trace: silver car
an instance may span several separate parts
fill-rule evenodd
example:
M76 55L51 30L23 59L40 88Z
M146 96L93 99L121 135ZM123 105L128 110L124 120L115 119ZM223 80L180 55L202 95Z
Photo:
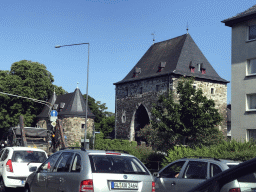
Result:
M173 192L186 192L201 183L230 168L237 166L240 162L236 161L211 158L204 158L206 159L198 158L184 158L169 164L157 173L154 173L156 185L156 192L172 191ZM229 192L230 190L233 192L240 192L245 186L256 187L256 180L254 177L253 183L245 178L240 178L239 180L235 180L225 185L222 190L224 192Z
M191 187L191 190L188 192L223 192L227 191L232 192L255 192L256 190L255 184L256 182L256 158L253 158L238 165L224 171L209 179L195 187L195 188ZM238 183L237 182L239 183L239 189L238 187L233 185ZM231 187L233 188L228 188L227 186Z
M106 191L131 191L135 192L139 191L146 192L155 192L155 184L152 176L145 166L135 157L131 155L123 153L107 151L88 150L82 149L65 149L57 152L52 155L33 173L29 176L24 187L26 192L80 192L85 191L89 192Z

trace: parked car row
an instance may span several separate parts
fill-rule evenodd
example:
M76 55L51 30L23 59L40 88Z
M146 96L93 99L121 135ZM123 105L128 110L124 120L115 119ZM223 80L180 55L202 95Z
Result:
M241 162L237 161L216 159L214 158L184 158L171 163L165 167L157 173L154 173L156 185L156 191L162 192L166 191L175 192L186 192L207 180L213 178L217 175L221 175L223 171L233 168L237 167ZM251 191L251 189L255 189L253 192L256 192L256 182L256 178L254 173L250 173L243 177L241 177L231 180L224 185L222 187L219 191L224 192L236 192ZM207 191L213 188L209 188Z
M160 192L166 191L175 192L218 192L256 192L256 158L243 163L238 161L216 159L212 158L184 158L171 163L152 176L144 164L135 157L125 153L106 151L78 149L67 149L61 150L55 153L48 158L46 153L42 150L33 148L19 147L6 147L0 151L0 192L4 192L9 188L24 187L26 192L73 192L75 191L80 192L85 191L89 192L106 191L120 191L145 192L143 191Z

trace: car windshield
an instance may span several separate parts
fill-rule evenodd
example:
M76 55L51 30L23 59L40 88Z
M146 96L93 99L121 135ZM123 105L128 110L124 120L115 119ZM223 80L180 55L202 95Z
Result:
M40 163L44 162L47 158L45 153L41 151L30 151L25 150L23 151L14 151L13 154L12 158L12 162L25 163Z
M93 174L94 173L114 173L118 174L123 173L130 174L149 175L149 173L143 164L140 163L136 158L132 157L125 156L105 155L89 155L92 169Z

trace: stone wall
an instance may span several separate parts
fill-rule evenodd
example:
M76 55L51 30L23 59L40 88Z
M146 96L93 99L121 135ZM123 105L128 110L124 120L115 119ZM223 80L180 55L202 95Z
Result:
M116 85L116 138L121 138L125 139L134 140L134 126L135 114L140 105L143 105L148 113L149 119L151 119L151 111L153 104L157 102L159 95L167 93L168 89L173 90L174 93L178 84L179 78L175 77L162 76L162 77L148 79L122 84ZM201 88L205 96L214 100L215 102L215 106L223 117L223 121L220 127L217 127L225 133L227 127L226 123L227 93L227 85L223 83L219 83L211 81L204 80L200 81L199 80L195 80L193 85L197 88ZM174 94L174 95L174 99L178 96Z
M228 135L227 134L227 84L223 83L215 82L208 80L195 80L193 84L193 87L194 85L196 89L202 89L203 95L207 97L208 99L212 99L215 103L215 108L218 109L219 112L223 119L221 123L217 128L223 132L224 136ZM175 91L178 84L179 79L175 78L173 78L173 88ZM173 92L176 93L176 91ZM178 95L174 96L177 97L177 96Z
M168 77L160 77L156 78L148 79L131 83L116 85L116 107L117 105L116 112L116 138L121 138L125 139L134 140L134 130L130 131L134 128L134 120L136 111L140 105L143 105L148 113L149 119L151 119L151 112L152 104L157 102L159 93L160 95L167 91ZM160 87L156 88L157 84ZM158 89L158 91L155 90ZM127 93L128 90L128 95Z
M74 145L74 144L78 142L80 145L81 141L81 138L84 138L84 133L85 129L83 125L85 124L85 118L75 117L68 117L70 118L66 118L62 119L62 122L64 133L67 137L67 142L68 146ZM87 133L92 134L94 124L94 120L89 118L88 117L87 124Z
M85 118L73 117L68 117L70 118L66 118L62 119L62 124L64 132L64 136L65 134L67 137L67 142L68 146L74 145L76 142L81 143L81 138L84 138L84 133L85 129L84 126L85 122ZM90 118L88 118L87 125L87 133L92 135L94 123L94 120ZM40 120L39 122L38 120L37 127L38 127L47 129L47 125L46 120Z

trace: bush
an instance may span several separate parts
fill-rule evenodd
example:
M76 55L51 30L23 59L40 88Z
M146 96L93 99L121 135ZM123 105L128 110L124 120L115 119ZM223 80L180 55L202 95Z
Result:
M141 146L137 146L137 142L136 141L132 141L119 139L112 139L114 140L108 139L103 139L104 135L101 133L96 135L95 144L95 149L100 150L110 150L125 151L141 160L144 164L146 163L148 158L151 153L153 153L152 149L149 147Z
M148 155L147 159L145 164L148 169L152 172L156 172L160 170L162 168L162 164L161 166L163 159L164 161L165 156L164 154L156 152L152 152L152 153Z
M169 163L182 158L187 157L208 157L222 159L228 159L241 161L245 161L255 157L256 155L256 145L255 141L250 140L249 142L244 142L244 143L233 140L231 141L222 141L220 144L211 146L207 146L191 148L183 146L176 146L171 150L168 151L168 155L164 160L161 166L165 166Z

